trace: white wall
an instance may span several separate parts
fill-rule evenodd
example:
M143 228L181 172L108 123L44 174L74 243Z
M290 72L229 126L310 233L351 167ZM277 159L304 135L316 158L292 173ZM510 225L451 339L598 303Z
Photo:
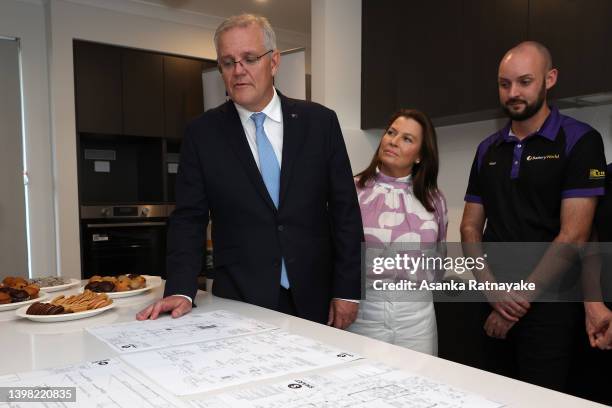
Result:
M329 107L337 112L341 125L354 174L367 166L377 146L382 130L360 131L361 47L361 0L312 0L311 20L312 84L312 99ZM449 222L448 241L459 241L459 225L463 208L463 199L472 160L479 142L505 124L505 120L491 120L437 128L439 142L441 166L439 180L439 184L447 198L449 206ZM590 124L601 132L604 140L608 162L612 161L612 104L607 106L572 109L563 112Z
M36 276L56 273L56 254L54 216L52 165L50 130L48 75L47 68L46 25L44 9L42 1L10 1L0 1L0 36L15 37L20 39L21 73L23 86L22 93L25 129L26 166L29 176L28 196L30 220L31 264L31 275Z
M354 174L367 166L378 143L381 131L360 131L361 86L361 2L353 0L311 0L311 48L312 100L336 110L342 129Z

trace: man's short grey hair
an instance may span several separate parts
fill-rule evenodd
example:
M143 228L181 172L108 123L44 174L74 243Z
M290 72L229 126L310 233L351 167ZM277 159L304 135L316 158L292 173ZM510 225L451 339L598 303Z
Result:
M222 33L234 28L239 27L244 28L254 24L258 25L262 30L264 41L264 45L266 50L275 50L277 49L275 33L268 19L262 16L251 14L242 14L240 15L232 16L223 21L217 28L214 35L214 43L216 50L218 56L219 54L219 39Z

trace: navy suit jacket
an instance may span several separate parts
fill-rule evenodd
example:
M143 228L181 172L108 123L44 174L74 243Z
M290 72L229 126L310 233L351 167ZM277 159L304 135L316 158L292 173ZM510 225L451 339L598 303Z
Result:
M275 208L255 162L234 104L230 101L206 112L188 126L183 142L176 184L176 208L169 220L166 295L182 294L194 297L197 290L197 276L201 270L206 225L212 221L214 295L239 300L272 309L278 309L282 258L285 262L295 304L299 316L313 321L326 322L331 298L359 299L361 294L360 270L363 233L360 212L348 157L338 121L334 112L318 104L285 97L279 93L283 116L283 141L279 209Z

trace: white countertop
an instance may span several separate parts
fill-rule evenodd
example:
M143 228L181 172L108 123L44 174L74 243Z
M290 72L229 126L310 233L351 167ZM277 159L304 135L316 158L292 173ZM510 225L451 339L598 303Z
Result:
M383 362L391 366L407 370L483 396L493 401L505 404L509 407L533 407L552 406L556 408L603 407L602 405L501 376L364 337L245 303L215 297L205 292L199 292L196 299L197 308L191 313L198 313L221 309L231 311L275 325L292 333L315 339L361 355L372 360ZM154 300L162 296L162 288L158 288L147 294L121 299L115 299L116 307L98 316L74 321L58 323L38 323L18 318L14 310L0 312L0 347L2 358L0 366L0 375L62 366L83 361L97 360L118 355L111 348L84 330L84 328L134 320L135 313ZM78 292L78 288L58 293L72 294Z

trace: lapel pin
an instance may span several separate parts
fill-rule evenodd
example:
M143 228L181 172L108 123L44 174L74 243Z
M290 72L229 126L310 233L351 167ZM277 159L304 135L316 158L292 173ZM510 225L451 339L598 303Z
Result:
M298 115L295 113L291 113L290 117L294 119L298 118Z

